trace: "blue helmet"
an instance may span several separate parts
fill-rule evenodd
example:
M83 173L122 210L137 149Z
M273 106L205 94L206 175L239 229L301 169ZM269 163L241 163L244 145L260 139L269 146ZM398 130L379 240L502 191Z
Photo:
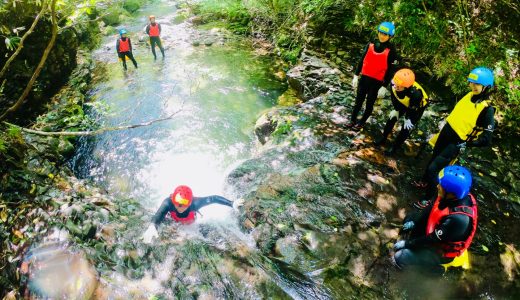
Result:
M457 198L457 199L461 199L468 195L472 184L472 178L471 174L468 169L464 167L456 165L452 165L444 168L439 172L438 179L439 183L445 191L449 193L453 193Z
M382 22L378 27L377 29L378 31L391 36L394 36L395 32L395 27L393 23L391 22Z
M488 68L484 67L477 67L470 72L468 76L468 81L473 83L480 84L486 87L492 87L494 83L494 78L493 71Z
M119 32L120 35L122 36L122 35L127 33L126 29L120 29Z

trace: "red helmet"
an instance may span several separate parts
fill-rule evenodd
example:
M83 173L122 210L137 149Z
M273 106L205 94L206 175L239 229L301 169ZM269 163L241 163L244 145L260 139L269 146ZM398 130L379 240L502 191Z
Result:
M185 206L190 206L192 202L193 198L193 194L191 188L185 185L181 185L177 187L176 188L170 197L171 200L174 205Z

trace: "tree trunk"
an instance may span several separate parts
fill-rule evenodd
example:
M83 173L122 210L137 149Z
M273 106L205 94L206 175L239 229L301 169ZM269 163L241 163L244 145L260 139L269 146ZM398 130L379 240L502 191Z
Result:
M54 45L56 39L58 28L56 20L56 13L55 9L57 0L52 0L51 7L52 33L51 38L43 54L41 59L32 76L30 80L22 94L18 99L15 104L5 111L0 117L0 121L5 120L9 114L19 109L20 106L24 103L34 84L44 66L50 52Z

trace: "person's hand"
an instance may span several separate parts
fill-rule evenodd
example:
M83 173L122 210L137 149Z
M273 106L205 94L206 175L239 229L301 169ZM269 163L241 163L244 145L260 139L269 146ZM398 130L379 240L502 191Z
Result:
M402 228L404 231L410 230L414 228L415 224L413 221L409 221L405 223L404 224Z
M389 114L389 118L391 119L396 118L398 118L399 114L400 113L396 110L392 110Z
M353 89L357 89L359 80L359 76L358 75L354 75L352 81L352 85Z
M405 248L406 244L406 241L405 240L402 240L398 241L394 244L393 249L396 251L398 251Z
M463 142L456 145L456 146L459 150L460 152L464 152L465 149L467 145L466 142Z
M241 198L236 200L233 203L233 209L236 211L238 211L239 207L243 206L243 205L245 201L245 200Z
M388 90L384 87L381 87L378 91L377 97L379 98L383 98L387 95L385 94L388 94Z
M149 244L151 243L154 238L158 238L158 236L159 236L154 224L152 224L154 223L150 224L148 228L145 232L142 237L144 243Z
M405 119L403 124L403 128L409 130L413 129L414 127L414 126L411 121L410 119Z

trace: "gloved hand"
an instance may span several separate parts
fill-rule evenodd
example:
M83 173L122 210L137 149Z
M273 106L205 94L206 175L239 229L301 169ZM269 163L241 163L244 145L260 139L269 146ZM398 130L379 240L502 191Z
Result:
M409 222L405 222L402 228L405 231L410 230L414 228L415 224L413 221L407 221Z
M233 209L236 211L238 211L239 207L243 206L243 205L245 201L245 200L241 198L242 199L238 199L233 202Z
M411 121L410 119L405 119L403 124L403 128L409 130L413 129L414 127L414 126Z
M359 80L359 76L355 75L354 74L352 81L352 85L353 89L357 89Z
M395 110L392 110L389 115L390 120L391 119L400 117L399 116L399 112Z
M397 241L394 245L393 249L396 251L398 251L405 248L406 244L406 241L404 240L399 240L401 241Z
M456 145L456 147L462 151L466 148L467 145L466 142L463 142Z
M148 228L145 232L142 237L144 243L150 244L154 238L158 238L158 233L156 229L154 223L150 224Z
M385 87L381 87L378 91L378 96L376 97L380 98L384 98L388 92L388 91Z

